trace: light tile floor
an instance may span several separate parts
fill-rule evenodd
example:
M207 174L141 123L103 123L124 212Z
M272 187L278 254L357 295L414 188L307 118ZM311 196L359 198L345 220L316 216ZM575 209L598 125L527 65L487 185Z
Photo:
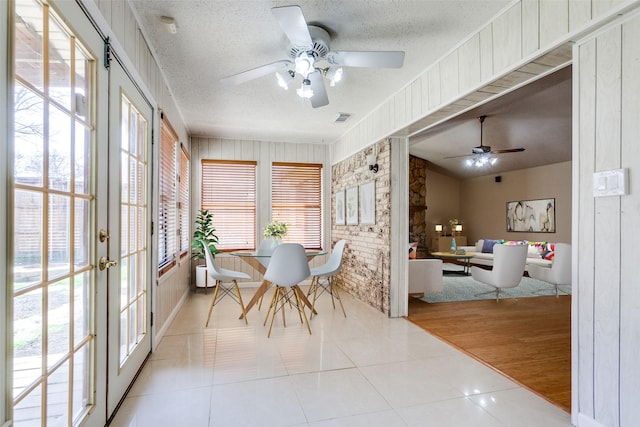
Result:
M318 302L318 315L311 320L312 336L300 322L295 311L286 310L287 328L283 328L281 315L276 318L270 339L266 337L267 328L262 325L267 310L254 308L248 315L248 326L238 319L239 307L228 297L216 306L208 328L203 328L212 293L205 294L200 291L187 300L133 386L111 425L135 427L187 426L194 427L240 426L385 427L399 426L550 427L571 426L568 414L480 363L447 345L403 318L391 319L347 294L343 295L347 317L332 308L330 298L325 294ZM245 287L242 292L246 302L253 295L254 289Z

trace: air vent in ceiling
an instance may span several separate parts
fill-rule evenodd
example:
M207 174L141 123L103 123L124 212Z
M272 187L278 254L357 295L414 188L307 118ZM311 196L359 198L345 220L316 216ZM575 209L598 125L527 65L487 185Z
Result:
M340 112L335 120L335 123L342 123L348 120L351 116L352 115L348 113L344 113Z

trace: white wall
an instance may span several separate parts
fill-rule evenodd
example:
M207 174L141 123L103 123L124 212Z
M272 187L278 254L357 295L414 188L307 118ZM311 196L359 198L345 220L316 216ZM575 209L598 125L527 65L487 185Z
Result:
M118 56L124 59L125 66L152 104L154 108L154 134L157 142L159 134L160 111L164 112L170 121L180 140L190 152L188 135L179 110L173 99L171 92L135 17L128 2L108 0L81 0L92 15L103 33L110 38L113 48ZM189 291L190 258L186 257L178 262L177 266L157 279L157 269L152 269L154 284L152 298L152 310L154 314L154 347L158 343ZM158 164L158 143L156 143L152 154L154 165ZM153 240L153 265L157 264L157 242ZM153 189L157 193L157 167L154 166ZM152 206L154 221L157 225L157 206Z
M322 177L323 181L323 197L324 201L323 212L323 249L330 249L330 243L331 198L330 200L331 169L329 165L329 146L322 144L296 144L280 142L241 140L232 140L216 138L195 137L191 139L192 154L191 161L191 214L193 223L201 204L201 161L205 159L257 161L257 206L256 243L262 239L262 230L271 220L270 187L271 175L271 162L278 162L321 163L323 167ZM216 260L220 262L221 267L245 272L250 275L252 282L262 281L261 275L243 261L237 257L222 254L216 256ZM310 264L312 268L326 262L326 257L320 256L314 258Z
M575 384L578 398L573 410L579 413L580 425L622 427L636 426L640 417L640 369L640 288L637 274L640 249L637 244L640 234L640 94L640 14L636 13L593 37L580 42L575 49L574 76L574 207L577 211L574 233L574 258L577 262L574 272L576 294L573 299L573 328L575 355ZM593 198L593 172L626 167L629 172L629 191L628 195Z
M479 239L486 238L513 240L523 240L571 243L572 217L571 177L572 162L564 162L544 166L502 173L500 183L495 182L495 174L461 181L460 204L460 218L467 227L464 234L468 237L468 244L471 245ZM506 223L506 204L510 201L544 199L555 198L556 233L507 232Z

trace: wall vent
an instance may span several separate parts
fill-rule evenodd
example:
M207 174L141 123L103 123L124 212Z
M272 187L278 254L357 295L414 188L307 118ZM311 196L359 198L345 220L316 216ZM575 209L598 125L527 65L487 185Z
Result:
M342 123L348 120L351 116L352 115L348 113L344 113L340 112L335 120L335 123Z

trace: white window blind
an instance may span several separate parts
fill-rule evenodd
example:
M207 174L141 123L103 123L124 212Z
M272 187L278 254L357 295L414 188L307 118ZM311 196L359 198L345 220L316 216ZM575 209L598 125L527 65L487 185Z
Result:
M308 249L322 249L322 164L278 163L272 163L271 192L272 220L288 224L287 234L282 241L299 243Z
M176 146L178 139L176 134L164 114L162 114L161 129L160 152L159 183L158 243L158 262L159 274L161 275L167 271L176 264L176 253L177 217L176 208L177 204L176 177Z
M204 159L202 163L202 180L201 209L207 209L213 213L213 223L220 242L215 246L220 250L255 249L256 224L256 161L236 161L208 160Z
M188 254L190 242L190 211L189 207L190 199L190 195L189 191L190 185L190 158L185 147L181 143L180 158L179 191L179 222L180 226L179 231L179 240L180 256L182 257Z

